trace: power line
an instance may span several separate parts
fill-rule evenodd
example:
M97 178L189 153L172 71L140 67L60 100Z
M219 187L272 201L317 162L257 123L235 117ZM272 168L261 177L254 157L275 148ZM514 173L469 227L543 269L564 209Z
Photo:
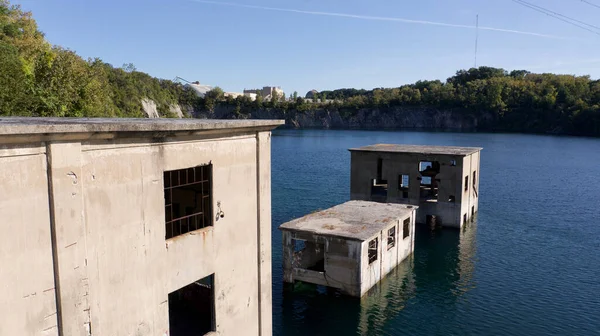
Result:
M561 14L542 7L527 2L523 0L518 0L516 1L521 2L529 6L538 8L542 11L548 12L553 14L578 23L594 28L600 30L600 27L586 23L576 19L571 18Z
M600 6L598 5L585 0L580 0L583 2L594 7L600 8Z
M600 35L600 32L593 30L583 26L574 22L578 22L596 29L600 29L600 28L569 17L563 15L533 4L531 4L522 0L511 0L514 2L521 5L537 11L542 13L560 20L567 23L580 28L598 35Z

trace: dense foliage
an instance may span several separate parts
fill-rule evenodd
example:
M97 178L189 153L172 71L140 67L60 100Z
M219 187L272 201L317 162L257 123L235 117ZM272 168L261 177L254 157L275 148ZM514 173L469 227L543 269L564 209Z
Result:
M180 85L167 80L156 79L144 73L138 72L130 65L118 69L98 59L84 60L72 51L60 47L52 46L47 42L30 13L23 12L18 6L11 6L7 0L0 0L0 115L85 117L143 117L141 99L148 98L156 101L161 116L170 116L169 106L178 103L193 103L195 96Z
M216 88L203 99L197 97L194 92L173 81L157 79L136 70L131 63L118 69L98 59L84 60L72 51L51 45L47 42L29 13L25 13L17 6L11 6L7 0L0 0L0 115L98 117L144 117L141 101L145 98L155 101L160 116L171 117L170 107L176 104L197 111L212 111L219 104L232 107L232 118L247 118L255 115L256 111L267 109L279 111L280 117L286 118L293 114L306 113L319 109L338 111L343 118L349 118L362 109L392 110L397 107L430 107L454 111L486 121L482 128L495 130L529 132L550 132L600 136L600 81L583 76L536 74L523 70L508 72L499 68L484 67L461 70L445 81L421 81L396 88L384 88L371 90L343 89L315 93L315 99L305 99L294 93L287 99L280 97L267 101L259 97L254 101L242 96L234 99L225 95L222 89Z

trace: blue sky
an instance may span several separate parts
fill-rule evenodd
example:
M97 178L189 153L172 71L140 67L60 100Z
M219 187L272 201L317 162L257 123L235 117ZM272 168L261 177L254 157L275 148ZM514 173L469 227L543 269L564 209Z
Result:
M474 63L475 29L469 28L407 22L398 19L433 22L462 26L474 26L477 13L480 26L546 35L551 37L490 30L479 30L478 64L513 69L584 75L600 78L600 36L575 27L507 0L292 0L285 1L263 0L196 1L192 0L109 0L95 1L73 0L12 0L31 12L50 42L76 51L84 57L98 57L116 66L131 62L140 70L161 78L172 79L179 76L189 80L222 87L225 91L235 91L267 85L281 86L288 94L296 90L302 95L311 89L395 87L422 79L445 79L460 69L472 67ZM599 22L600 10L579 0L527 0L532 3L591 24ZM600 5L600 0L588 1Z

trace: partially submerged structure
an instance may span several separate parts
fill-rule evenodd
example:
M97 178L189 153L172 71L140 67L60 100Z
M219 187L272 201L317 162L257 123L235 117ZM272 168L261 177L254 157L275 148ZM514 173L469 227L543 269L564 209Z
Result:
M270 131L284 122L271 120L255 120L0 118L0 237L0 334L5 335L271 335L271 236Z
M363 295L413 252L414 248L414 231L416 206L359 201L349 201L349 202L293 220L280 226L283 237L284 281L290 283L301 281L336 288L349 295L359 297Z
M479 190L480 152L483 148L468 147L430 146L378 144L351 149L351 200L358 200L418 205L417 223L427 223L433 226L442 226L459 228L474 217L478 210Z

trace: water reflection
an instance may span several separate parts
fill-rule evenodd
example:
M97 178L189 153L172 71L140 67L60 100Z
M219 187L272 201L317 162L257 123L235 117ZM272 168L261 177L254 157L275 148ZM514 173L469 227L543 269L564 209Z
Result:
M360 313L358 331L361 335L368 334L369 330L381 330L388 320L398 314L405 307L406 301L413 297L416 291L416 285L413 271L414 265L414 257L412 256L405 260L364 296L360 299Z

